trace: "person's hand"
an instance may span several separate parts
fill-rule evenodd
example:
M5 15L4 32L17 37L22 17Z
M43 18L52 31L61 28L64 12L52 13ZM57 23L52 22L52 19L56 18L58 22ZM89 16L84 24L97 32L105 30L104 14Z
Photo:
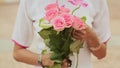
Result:
M92 47L90 46L95 47L99 45L99 40L96 34L90 27L86 25L85 29L81 30L76 30L72 33L74 38L77 40L83 40L87 41L88 46Z
M86 25L85 28L86 29L78 30L73 31L72 36L77 40L83 40L96 39L97 36L96 35L90 27Z
M45 54L47 55L42 55L42 65L45 66L53 66L54 65L54 61L50 60L50 54Z
M65 58L62 64L62 67L60 68L68 68L67 58L66 60Z
M42 55L42 62L43 66L53 66L54 65L54 61L50 60L50 54L45 54L47 55ZM62 68L68 68L68 64L66 59L65 59L62 64Z
M85 40L87 37L86 30L84 29L82 30L74 30L74 32L72 34L73 38L75 38L77 40Z
M72 34L73 38L75 38L77 40L84 40L88 37L87 36L86 30L87 28L80 30L74 30Z

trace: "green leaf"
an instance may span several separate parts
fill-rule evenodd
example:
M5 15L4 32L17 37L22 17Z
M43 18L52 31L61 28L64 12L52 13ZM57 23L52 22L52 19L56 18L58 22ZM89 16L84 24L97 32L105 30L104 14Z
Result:
M53 53L50 58L52 59L50 60L57 60L62 61L63 60L62 55L61 53Z
M62 64L63 61L59 60L54 60L55 64Z
M84 16L81 18L83 22L86 22L87 19L86 16Z
M52 66L46 68L61 68L61 64L55 64Z
M53 26L52 25L49 21L48 21L43 18L42 17L39 21L39 26L43 28L43 29L47 29Z
M49 45L50 39L45 39L44 42L46 45L46 46L50 48L50 43Z
M51 51L55 53L54 57L53 55L52 58L52 59L56 60L57 59L63 59L67 57L68 57L68 56L70 53L70 45L72 42L72 41L69 35L70 34L69 30L70 32L70 29L66 29L64 30L59 32L59 34L56 33L58 32L52 31L51 32L50 36L49 34L50 41L50 43L49 41Z
M71 29L67 28L65 30L61 31L58 33L56 32L58 31L53 30L52 26L51 28L46 29L42 29L39 33L39 34L44 40L45 44L49 47L51 52L52 52L51 59L55 61L55 60L59 61L63 61L64 59L64 58L68 57L71 52L70 51L70 45L73 41L71 38ZM46 51L43 51L44 54ZM56 63L58 63L57 61Z
M70 45L72 42L73 41L69 38L65 43L63 47L62 48L62 52L64 53L63 57L67 57L70 53Z
M50 42L50 47L51 51L53 51L57 53L62 52L60 51L62 46L63 46L65 41L62 39L62 37L61 33L57 34L58 33L53 31L52 34L49 35L50 40L49 44Z
M46 54L47 50L42 50L42 53L40 54L44 54L42 55Z
M42 18L39 20L40 23L44 21L46 19Z
M39 32L38 32L40 36L44 39L49 39L49 35L51 34L51 28L47 29L43 29Z
M74 52L78 53L79 51L79 49L83 47L83 41L77 40L70 45L70 49L73 53Z
M64 41L65 41L63 46L62 49L63 55L64 53L63 57L68 57L68 56L70 53L70 45L73 41L71 38L71 34L72 30L73 29L69 28L64 30L62 35L64 36Z

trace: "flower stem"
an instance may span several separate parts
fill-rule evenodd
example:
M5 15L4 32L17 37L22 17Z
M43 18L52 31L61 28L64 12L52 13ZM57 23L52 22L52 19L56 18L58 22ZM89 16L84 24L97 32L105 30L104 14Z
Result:
M70 27L70 32L68 37L70 38L73 30L75 29L71 28Z
M72 11L72 16L76 10L80 8L80 5Z
M78 68L78 64L79 58L79 53L77 53L77 57L76 66L75 68Z

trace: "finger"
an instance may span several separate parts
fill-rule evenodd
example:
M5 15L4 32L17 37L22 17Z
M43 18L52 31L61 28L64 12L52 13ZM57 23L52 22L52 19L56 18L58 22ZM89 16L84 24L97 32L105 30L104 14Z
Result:
M50 54L43 55L44 58L42 60L42 64L45 66L50 66L54 65L54 62L50 60Z
M64 59L63 62L67 62L67 59Z
M77 35L78 37L81 32L77 30L74 30L72 33L72 35Z
M68 64L69 63L66 62L62 63L62 68L68 68Z
M74 34L73 36L76 40L80 40L82 39L78 36Z
M46 59L50 59L51 54L47 54L46 57Z
M84 30L80 30L82 31L77 31L73 34L79 37L78 38L82 39L86 39L87 35L86 31Z
M68 66L67 59L64 59L62 63L63 68L64 67L67 67Z
M81 30L81 32L84 36L86 34L86 30Z
M54 64L54 60L53 62L50 58L51 54L47 54L47 59L49 60L45 62L47 62L49 66L53 66Z
M80 34L85 35L86 34L86 30L84 29L82 30L78 30L74 32Z
M68 64L67 63L63 65L62 64L62 68L68 68Z
M50 60L45 60L44 62L44 66L53 66L54 64L54 62Z
M65 61L63 65L66 67L68 67L68 63L66 62Z
M78 37L81 37L83 34L76 32L73 34Z
M54 65L54 61L50 61L49 64L49 66L53 66Z

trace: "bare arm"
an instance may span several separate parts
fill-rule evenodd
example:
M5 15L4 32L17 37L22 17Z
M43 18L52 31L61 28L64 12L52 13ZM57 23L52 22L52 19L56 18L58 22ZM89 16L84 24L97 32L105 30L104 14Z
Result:
M20 62L22 62L33 65L39 65L37 61L38 61L38 54L32 52L28 50L17 45L14 45L14 49L13 53L14 59Z
M92 47L97 48L100 46L100 48L96 50L92 51L91 49L91 51L93 54L95 56L99 59L101 59L105 57L106 55L106 48L107 44L103 42L100 42L98 38L94 32L95 31L93 31L88 27L87 31L88 35L86 36L88 36L87 40L88 48Z
M20 62L27 63L27 64L40 66L40 64L38 64L38 61L39 55L30 51L26 49L21 47L22 46L15 45L14 47L14 51L13 55L15 60ZM55 63L52 61L51 61L49 57L51 56L49 55L42 55L42 64L45 66L51 66Z
M14 45L14 49L13 54L15 60L19 62L27 63L27 64L40 66L40 64L38 64L38 61L39 55L28 50L20 46L16 45ZM55 63L52 61L51 61L49 57L51 56L47 54L46 55L42 55L42 64L45 66L51 66ZM67 63L68 62L64 61L63 62L62 68L67 68Z
M91 51L93 54L95 56L99 59L101 59L105 57L106 55L106 44L102 43L104 42L101 43L93 30L88 26L86 26L86 29L80 31L76 31L73 33L73 37L76 39L80 40L83 39L81 40L86 40L88 45L88 48L93 47L98 47L100 44L101 46L98 50L94 51Z

